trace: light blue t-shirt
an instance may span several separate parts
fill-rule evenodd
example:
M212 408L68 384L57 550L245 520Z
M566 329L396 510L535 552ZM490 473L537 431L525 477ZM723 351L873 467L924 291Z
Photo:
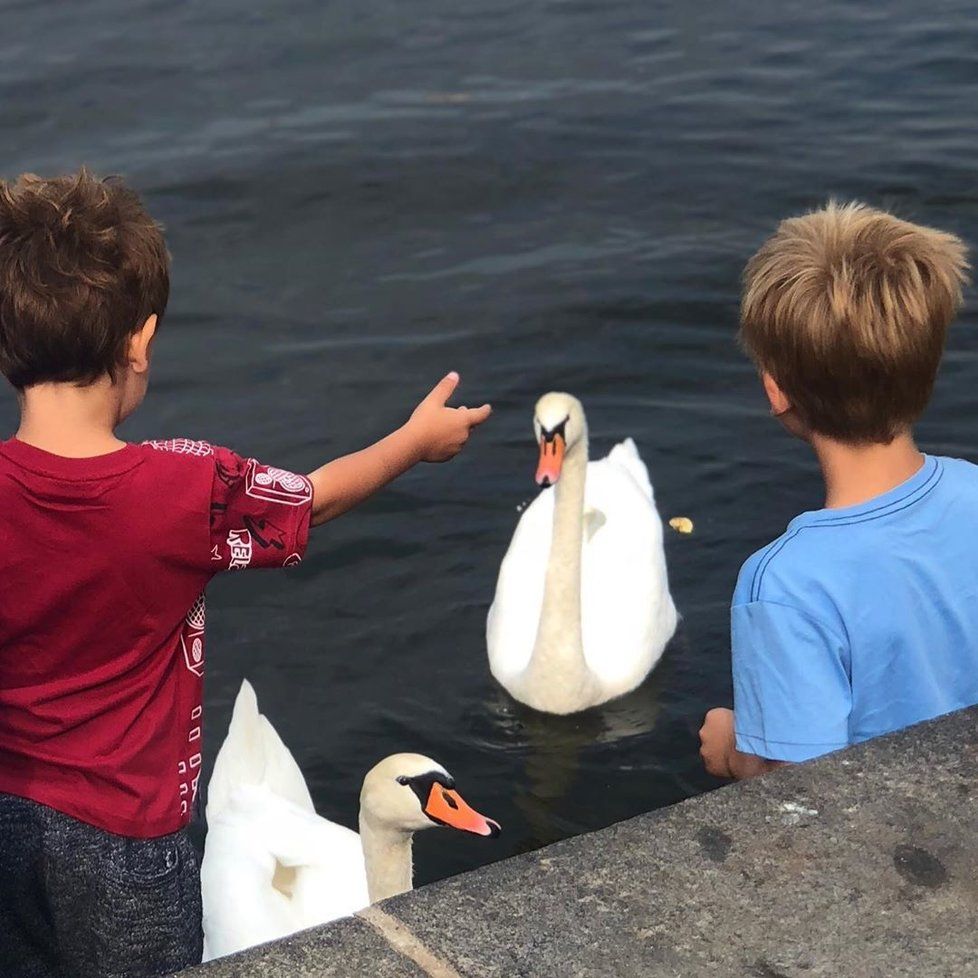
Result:
M926 456L922 469L902 485L859 506L803 513L790 523L785 534L747 560L740 572L732 606L732 647L737 749L770 759L802 761L978 702L978 466L957 459Z

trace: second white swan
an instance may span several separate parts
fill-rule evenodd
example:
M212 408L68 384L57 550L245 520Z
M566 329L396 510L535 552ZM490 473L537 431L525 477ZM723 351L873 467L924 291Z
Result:
M514 698L540 711L563 714L580 711L622 695L638 687L658 661L677 624L676 610L669 590L662 529L648 473L631 438L615 446L605 459L588 462L588 427L581 402L567 393L546 393L536 404L533 429L541 451L536 482L546 488L522 515L501 566L494 599L487 621L487 644L491 673Z
M443 824L482 836L498 836L499 825L470 808L456 791L453 779L439 763L418 754L397 754L383 759L365 776L360 801L359 833L317 815L300 768L268 720L259 713L254 689L244 680L235 703L228 734L215 762L207 804L208 831L201 871L205 961L341 917L412 888L412 836L417 831Z

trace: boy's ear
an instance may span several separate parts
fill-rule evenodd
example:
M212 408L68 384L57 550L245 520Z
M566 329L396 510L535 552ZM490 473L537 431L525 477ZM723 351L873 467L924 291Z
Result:
M762 372L762 382L771 407L771 413L788 433L804 441L811 443L813 436L811 429L798 412L789 398L771 375L766 372Z
M128 357L129 365L135 373L146 373L149 368L149 352L151 343L156 331L158 318L155 313L149 316L141 327L130 338Z
M762 382L771 407L772 416L779 417L786 414L792 410L792 404L771 375L765 371L762 374Z

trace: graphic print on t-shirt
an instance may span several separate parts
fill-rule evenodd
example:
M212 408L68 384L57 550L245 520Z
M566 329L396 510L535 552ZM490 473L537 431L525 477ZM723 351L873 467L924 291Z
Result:
M252 540L250 531L246 529L233 529L228 532L227 541L230 552L230 557L228 568L232 570L245 568L250 565L253 552Z
M312 486L308 479L303 476L273 467L262 467L256 460L250 459L246 476L246 494L254 499L291 506L302 506L312 499Z
M280 550L285 550L285 531L270 520L263 517L255 518L247 514L243 521L248 531L259 546L266 548L270 547Z
M177 767L178 781L178 793L180 805L180 820L188 819L198 790L202 757L200 749L202 706L198 704L190 711L186 758L180 760Z
M206 457L212 455L214 451L213 447L205 441L180 438L161 440L152 440L144 443L159 451L164 451L176 454L184 454L199 457Z
M198 677L202 677L204 666L204 636L206 616L206 600L203 591L186 616L181 632L180 641L187 669Z

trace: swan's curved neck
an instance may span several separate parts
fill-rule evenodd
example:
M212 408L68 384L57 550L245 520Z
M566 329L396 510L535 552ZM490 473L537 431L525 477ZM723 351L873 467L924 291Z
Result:
M359 820L359 830L364 857L369 899L372 904L392 896L409 891L413 888L412 833L398 830L377 823L361 810Z
M552 540L545 580L545 590L534 649L524 677L525 685L532 688L534 705L555 712L570 712L590 704L597 680L588 667L584 654L581 619L581 574L585 488L588 459L587 429L565 456L560 477L554 489L555 497Z

